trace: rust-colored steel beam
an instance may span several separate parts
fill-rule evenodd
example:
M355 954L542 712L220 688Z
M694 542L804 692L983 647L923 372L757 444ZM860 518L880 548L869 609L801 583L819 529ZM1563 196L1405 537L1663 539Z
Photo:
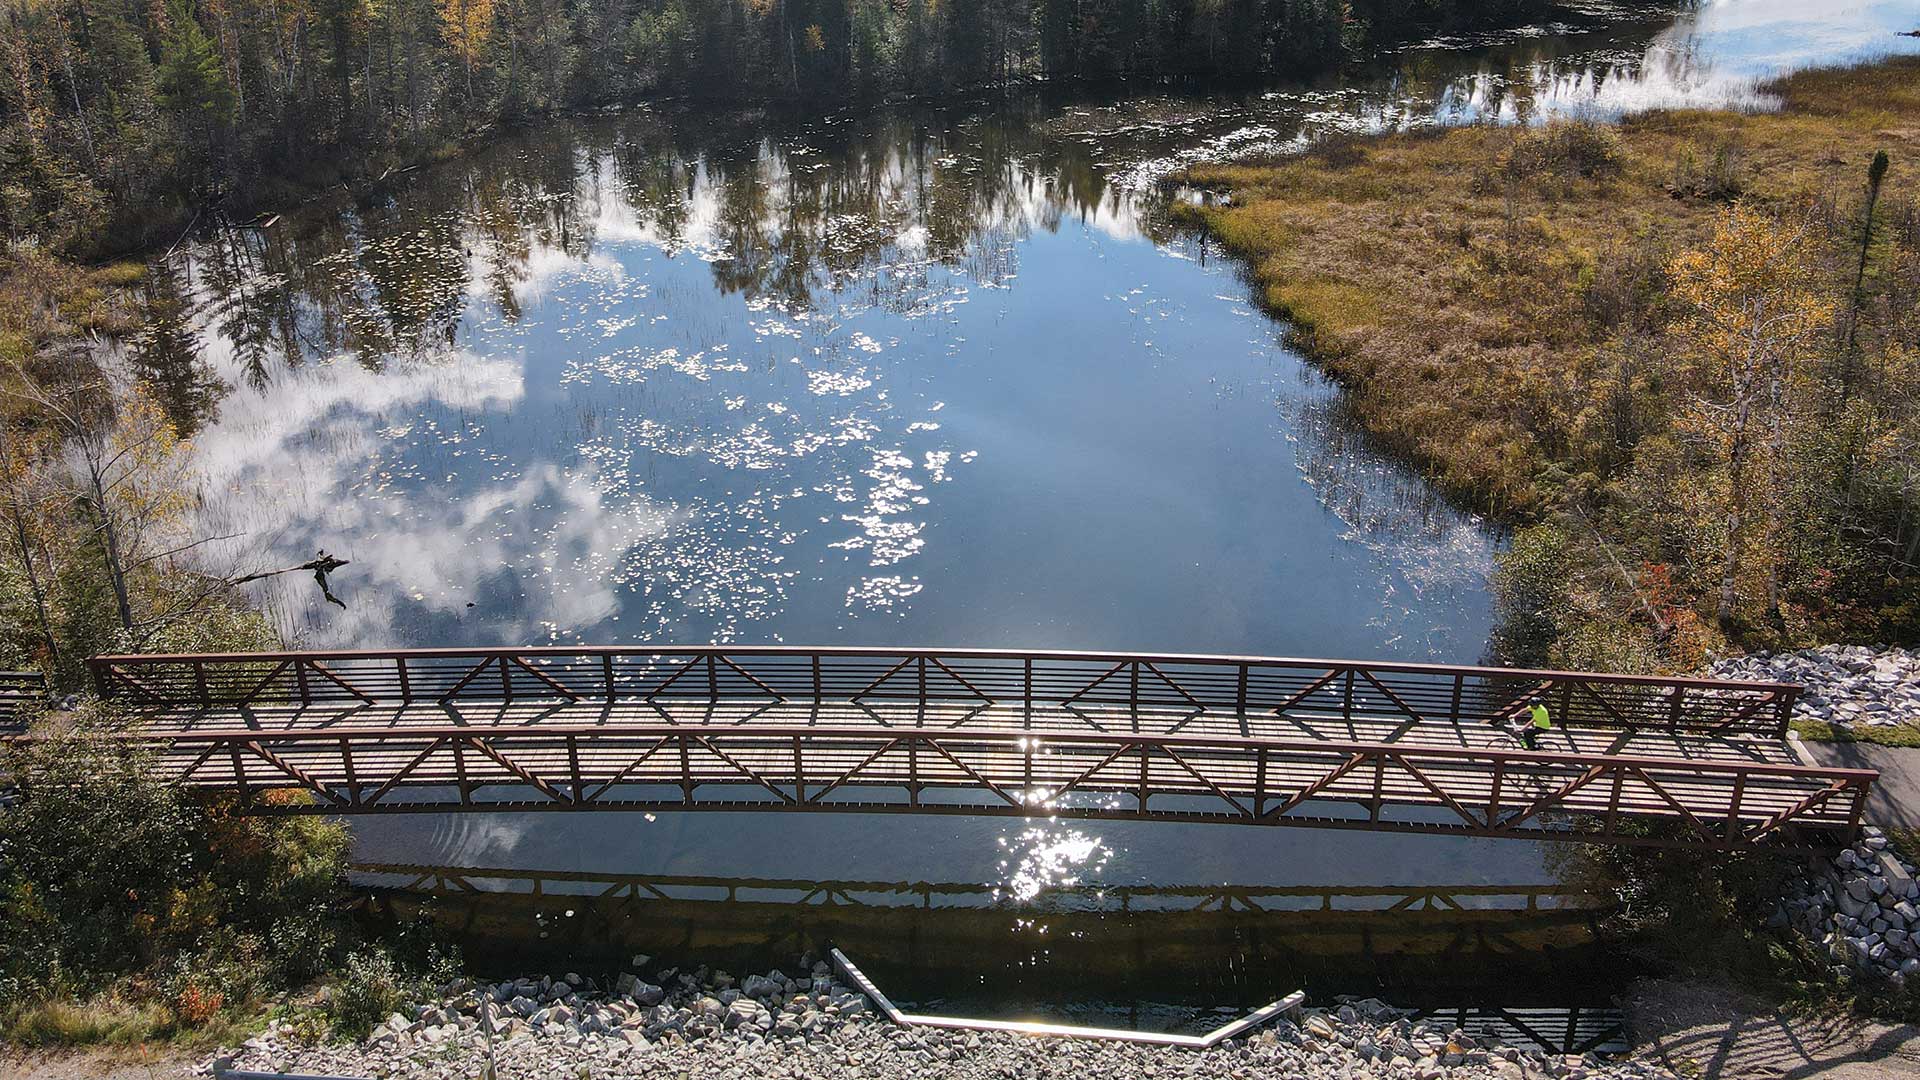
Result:
M119 733L108 737L153 747L171 777L188 786L240 790L247 799L293 779L327 799L281 812L364 813L405 810L510 808L472 795L483 787L532 788L546 798L512 805L568 809L602 808L961 812L1021 816L1138 817L1277 825L1333 823L1328 806L1358 806L1367 816L1340 826L1638 843L1631 821L1684 821L1692 827L1683 845L1719 848L1802 845L1812 829L1837 842L1849 834L1875 773L1778 763L1213 735L756 723L744 725L609 722L600 724L358 725L288 730L229 727ZM906 795L900 807L840 794L875 789ZM1400 821L1382 814L1412 807L1430 816ZM1570 833L1567 821L1577 817L1601 824ZM443 788L461 793L453 805L435 793ZM647 791L673 788L677 797L647 797Z
M907 812L1217 821L1728 848L1837 845L1853 836L1876 773L1793 765L1778 743L1798 689L1794 685L1442 665L1144 653L771 646L556 647L104 656L89 662L101 692L124 696L139 722L115 737L149 745L181 784L237 790L263 812L385 813L543 808ZM1535 701L1549 704L1566 750L1509 748L1495 730ZM311 806L259 803L258 793L292 783L319 796ZM1648 837L1646 822L1684 823L1679 836ZM504 790L537 793L536 799L475 797Z
M102 694L135 693L149 709L354 700L368 705L426 699L630 700L919 701L1188 708L1236 712L1397 716L1415 722L1504 722L1533 701L1548 702L1566 723L1782 737L1799 687L1787 684L1446 665L1188 654L777 646L550 647L101 656L89 662ZM496 671L500 687L480 675Z

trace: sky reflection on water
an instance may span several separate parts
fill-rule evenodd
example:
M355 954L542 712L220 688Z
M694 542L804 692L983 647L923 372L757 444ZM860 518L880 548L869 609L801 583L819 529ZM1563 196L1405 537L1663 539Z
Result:
M179 267L200 359L142 359L193 436L206 481L205 531L241 533L232 557L277 566L324 547L353 561L334 581L349 608L332 610L295 579L263 586L279 618L310 645L747 641L1111 648L1477 660L1489 631L1485 581L1496 537L1352 434L1334 392L1284 346L1231 265L1163 222L1148 182L1187 159L1288 147L1326 132L1693 104L1763 107L1755 81L1788 65L1920 47L1892 31L1920 24L1914 3L1800 3L1747 0L1657 21L1592 5L1523 32L1410 47L1321 84L1199 97L1157 94L1093 103L1033 96L995 105L839 114L810 124L643 109L615 119L556 124L412 176L397 189L199 244ZM362 859L769 875L996 880L1018 895L1053 877L1097 882L1529 881L1546 875L1535 845L1428 837L1103 824L1097 834L1060 823L685 815L638 823L506 815L364 822Z
M323 547L351 560L349 609L333 614L295 589L278 594L308 641L330 644L783 640L1375 653L1474 659L1487 632L1483 585L1493 540L1477 522L1440 504L1409 474L1334 431L1330 392L1278 343L1278 328L1250 307L1230 265L1208 264L1203 244L1156 228L1148 202L1067 175L1082 167L1071 155L1049 165L989 144L974 117L937 122L880 119L826 151L768 140L732 159L672 156L676 199L636 198L627 129L566 130L538 146L512 145L349 220L337 239L319 224L202 257L202 289L277 304L294 347L279 357L243 331L264 321L241 300L212 300L207 358L232 391L196 440L210 480L210 528L269 538L287 554ZM577 161L558 187L527 175L558 154Z
M1329 131L1627 110L1673 104L1766 106L1755 80L1798 63L1920 47L1892 32L1917 17L1914 4L1746 2L1705 4L1665 24L1586 5L1521 31L1411 46L1321 85L1201 98L1153 96L1096 104L1028 97L994 107L845 114L802 125L641 109L616 120L557 124L417 175L390 192L200 244L185 267L202 356L167 373L170 402L187 415L208 483L203 528L240 534L233 556L270 564L324 547L352 560L342 613L287 578L263 586L286 627L313 645L709 640L1017 645L1479 659L1489 623L1484 585L1495 538L1345 430L1336 398L1280 341L1231 268L1164 223L1145 182L1186 157L1286 145Z

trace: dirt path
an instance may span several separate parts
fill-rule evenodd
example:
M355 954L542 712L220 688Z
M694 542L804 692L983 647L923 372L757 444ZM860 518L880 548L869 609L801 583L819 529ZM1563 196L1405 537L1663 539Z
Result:
M1896 1027L1848 1018L1791 1015L1725 987L1687 983L1650 981L1637 985L1626 1007L1637 1055L1660 1061L1681 1076L1707 1080L1812 1080L1889 1080L1920 1077L1920 1030L1910 1026Z
M1831 767L1869 768L1878 770L1882 774L1869 799L1867 821L1886 827L1920 830L1920 748L1892 747L1862 742L1835 742L1804 740L1799 744L1819 764Z
M10 1080L191 1080L194 1068L205 1058L200 1054L183 1054L167 1046L147 1051L145 1055L133 1048L28 1050L0 1042L0 1076Z

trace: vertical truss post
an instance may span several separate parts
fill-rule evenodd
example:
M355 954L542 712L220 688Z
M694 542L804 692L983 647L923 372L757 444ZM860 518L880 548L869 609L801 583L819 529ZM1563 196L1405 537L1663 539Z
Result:
M1025 657L1023 661L1023 690L1022 694L1023 708L1023 729L1031 731L1033 710L1033 661L1031 657ZM1031 756L1030 750L1028 756L1029 773L1030 775Z
M918 739L910 737L906 740L908 753L908 779L909 805L917 808L920 804L920 786L917 770L917 757Z
M584 795L584 786L580 766L577 736L571 733L566 736L566 742L573 801L576 806L582 804Z
M466 740L453 740L452 745L454 756L460 805L472 805L471 790L465 762Z
M678 739L682 769L682 776L683 804L688 805L693 805L693 780L690 759L689 737L683 733Z
M1736 774L1724 826L1725 830L1724 846L1730 849L1741 836L1739 812L1748 775L1744 770Z
M251 788L248 780L238 744L229 742L228 747L236 784L239 794L239 801L242 806L250 806L253 801Z
M1617 827L1620 805L1622 797L1625 776L1624 771L1616 767L1613 771L1613 781L1609 798L1608 810L1603 827L1603 835L1612 835Z
M792 738L793 760L793 771L797 802L803 804L807 801L806 794L806 781L802 753L803 741L800 736L796 735Z
M351 741L343 736L339 742L343 773L346 779L349 803L356 807L361 805L361 794L351 753Z

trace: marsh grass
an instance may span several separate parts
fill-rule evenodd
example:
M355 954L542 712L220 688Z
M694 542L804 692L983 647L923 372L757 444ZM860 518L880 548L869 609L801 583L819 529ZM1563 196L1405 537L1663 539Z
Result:
M1665 111L1630 118L1614 128L1568 122L1537 130L1479 126L1344 141L1324 151L1252 164L1195 166L1187 179L1204 188L1233 191L1232 205L1182 208L1250 262L1262 298L1271 309L1297 323L1299 344L1358 392L1358 414L1373 434L1421 461L1446 488L1499 515L1524 516L1549 501L1548 466L1603 457L1596 433L1583 428L1579 375L1615 331L1620 312L1595 301L1596 288L1616 287L1623 259L1658 268L1670 255L1704 243L1733 195L1779 210L1798 208L1838 189L1851 194L1874 151L1887 148L1897 162L1882 199L1889 206L1920 194L1912 163L1920 159L1920 57L1873 65L1798 73L1768 88L1785 102L1779 113Z

